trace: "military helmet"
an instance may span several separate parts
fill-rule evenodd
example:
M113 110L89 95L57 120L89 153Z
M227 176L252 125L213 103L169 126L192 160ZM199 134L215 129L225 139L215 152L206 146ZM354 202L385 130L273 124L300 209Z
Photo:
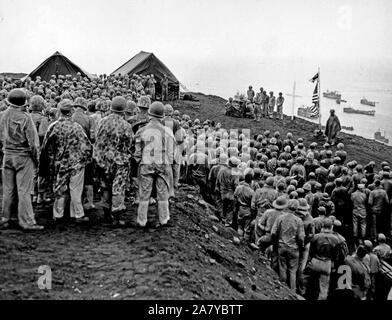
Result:
M128 102L127 100L127 105L125 111L127 113L134 113L134 112L137 107L136 103L134 101L130 100Z
M42 96L38 95L32 96L29 102L30 104L30 110L33 111L41 111L43 110L45 106L45 102Z
M113 98L111 104L111 109L113 112L120 113L125 111L126 107L126 100L124 97L120 96L117 96Z
M85 110L87 110L87 101L86 99L82 97L79 97L75 99L74 104L75 107L80 107L84 109Z
M164 104L164 114L167 115L172 115L174 111L172 106L170 104L166 104L165 106Z
M137 106L142 109L149 109L150 105L151 105L151 101L149 97L147 96L141 96L138 101Z
M58 105L59 109L63 111L68 111L72 110L73 106L73 101L69 99L64 99L60 101Z
M18 107L22 107L26 105L27 97L27 96L24 90L20 89L12 89L8 94L7 98L7 102L11 105Z
M156 101L152 103L149 108L148 113L151 117L158 118L163 118L164 116L164 105L160 102L158 101Z

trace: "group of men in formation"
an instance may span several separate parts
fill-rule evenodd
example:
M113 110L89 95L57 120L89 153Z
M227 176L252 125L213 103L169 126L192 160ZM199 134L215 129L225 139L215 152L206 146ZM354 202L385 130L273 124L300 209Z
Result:
M252 118L256 121L260 121L262 117L265 118L273 118L275 114L277 119L283 119L283 108L284 98L281 92L279 92L278 97L275 97L273 91L269 91L269 96L262 86L259 92L255 93L252 86L248 87L246 101L244 96L239 95L239 96L235 101L231 96L227 103L225 113L230 116L247 117Z
M3 93L0 103L6 107L0 114L0 140L3 146L3 165L2 169L3 201L0 228L8 228L16 211L19 225L24 230L43 230L36 222L32 203L50 202L54 197L53 218L56 222L63 219L66 202L70 201L70 215L77 222L89 221L85 211L94 207L94 186L98 181L105 224L117 227L125 227L126 199L127 191L134 192L137 208L137 226L144 227L148 224L147 213L150 205L156 202L159 221L157 227L167 225L170 219L169 202L181 182L199 185L201 195L205 201L215 204L217 219L238 232L243 241L270 257L271 265L278 273L282 281L307 298L326 299L339 287L338 275L340 266L348 266L352 274L350 286L355 297L361 299L375 299L380 291L380 261L389 259L392 254L385 235L391 235L392 173L388 162L382 162L378 171L373 161L363 166L355 161L348 161L344 145L340 142L335 150L327 143L320 148L315 141L306 147L302 138L294 139L290 132L284 138L277 132L266 131L252 136L249 129L228 131L215 121L194 119L158 101L151 102L153 95L140 88L136 96L128 92L123 77L110 76L91 83L88 79L53 76L49 83L43 83L39 78L19 86L13 82L2 83ZM354 255L348 254L352 244Z

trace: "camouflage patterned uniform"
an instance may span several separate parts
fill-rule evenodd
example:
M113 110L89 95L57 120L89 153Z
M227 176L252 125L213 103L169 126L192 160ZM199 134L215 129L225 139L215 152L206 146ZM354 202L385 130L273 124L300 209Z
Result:
M55 217L61 217L63 213L66 194L69 188L71 196L71 217L79 218L84 216L84 211L81 202L81 198L83 187L84 170L85 166L91 159L92 146L83 130L81 126L67 117L61 116L58 120L52 123L49 127L45 136L41 152L39 174L40 176L48 178L49 181L53 181L54 191L56 198L53 210Z
M101 185L103 189L102 198L102 203L107 215L110 214L108 210L112 209L112 213L118 212L126 209L124 202L125 198L125 192L127 184L129 180L130 168L130 161L132 153L131 149L133 140L133 134L131 125L119 114L113 113L101 120L99 124L94 149L93 156L101 170Z

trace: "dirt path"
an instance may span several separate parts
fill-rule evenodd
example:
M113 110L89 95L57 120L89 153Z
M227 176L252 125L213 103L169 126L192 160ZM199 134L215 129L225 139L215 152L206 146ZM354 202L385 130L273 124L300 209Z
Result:
M57 226L49 226L50 207L40 207L38 211L38 222L48 225L46 229L43 233L24 233L15 229L0 231L0 299L245 299L290 299L297 298L286 287L279 283L275 274L267 265L267 261L243 245L236 246L232 243L234 231L210 220L210 212L205 203L198 198L198 193L193 187L183 187L179 192L178 201L171 204L172 226L159 229L151 228L143 230L137 228L115 229L105 228L99 224L103 214L99 209L89 215L93 218L89 225L82 226L70 223ZM49 265L52 271L52 290L39 290L37 282L40 275L37 270L40 265ZM126 221L133 223L137 217L135 205L126 215ZM155 208L149 212L151 221L157 222Z

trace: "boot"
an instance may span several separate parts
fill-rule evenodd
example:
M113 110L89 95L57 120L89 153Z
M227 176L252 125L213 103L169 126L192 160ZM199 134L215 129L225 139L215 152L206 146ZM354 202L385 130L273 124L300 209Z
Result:
M104 225L111 225L113 222L113 216L112 216L110 208L103 208L104 215L103 222Z
M145 227L147 223L147 217L149 205L149 201L139 201L139 203L137 213L138 213L137 218L137 224L142 227Z
M126 226L126 222L120 218L122 218L122 214L127 210L123 209L125 210L119 210L115 212L112 211L113 220L112 227L117 228L121 228Z
M159 221L161 225L165 225L170 219L169 205L168 201L158 201L158 209Z
M94 199L93 185L87 185L85 186L85 190L86 198L87 202L84 207L85 207L85 211L86 210L94 209L95 207L93 203Z

